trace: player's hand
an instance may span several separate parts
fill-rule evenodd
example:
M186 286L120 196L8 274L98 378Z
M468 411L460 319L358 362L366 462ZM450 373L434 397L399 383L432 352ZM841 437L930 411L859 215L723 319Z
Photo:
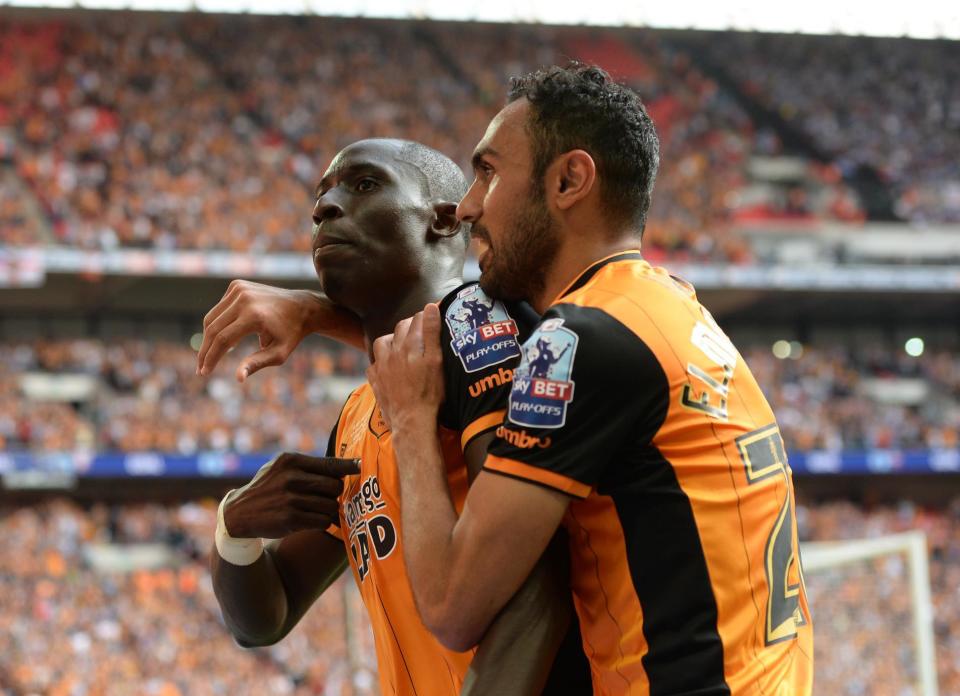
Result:
M237 369L236 378L241 382L264 367L282 365L305 336L315 331L321 331L338 338L349 333L344 325L356 323L356 317L335 305L321 294L305 290L290 290L242 280L233 280L222 299L205 317L203 323L203 339L198 355L197 374L210 375L225 354L248 335L257 334L259 338L259 350L245 357Z
M441 320L438 305L429 303L423 311L397 325L393 334L378 338L373 345L374 361L367 371L367 377L373 389L385 420L394 431L420 426L435 427L438 410L444 398L444 388L440 340Z
M248 484L231 492L223 508L226 531L232 538L283 538L295 532L310 529L325 529L338 519L338 497L343 489L343 476L359 473L359 460L328 457L316 457L295 453L282 453L263 466Z

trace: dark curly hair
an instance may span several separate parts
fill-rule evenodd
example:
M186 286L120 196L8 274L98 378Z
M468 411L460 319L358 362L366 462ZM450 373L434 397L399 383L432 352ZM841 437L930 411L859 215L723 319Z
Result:
M601 68L573 61L564 67L554 66L511 79L507 103L525 98L531 103L532 111L527 127L532 143L535 181L542 182L547 168L558 155L574 149L582 149L590 154L596 163L601 194L608 211L608 223L635 226L642 232L650 206L652 191L659 165L659 141L652 121L638 95L628 88L617 83Z

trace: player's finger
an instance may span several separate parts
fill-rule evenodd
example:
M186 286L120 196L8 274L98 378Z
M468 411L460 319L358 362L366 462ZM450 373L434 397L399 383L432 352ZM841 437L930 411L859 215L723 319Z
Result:
M422 313L422 337L425 357L433 359L441 359L442 355L440 347L441 325L441 319L439 307L436 303L431 303L426 305Z
M416 355L422 355L424 351L423 336L423 312L419 312L414 315L411 322L409 331L404 342L404 346L407 351Z
M309 509L297 507L294 510L296 522L303 529L325 529L338 520L338 516L335 511L332 513L316 512Z
M385 359L391 350L394 337L393 333L376 338L373 343L372 350L375 362L380 362Z
M234 322L216 333L210 340L210 345L200 369L200 375L205 376L211 373L225 354L234 347L247 335L252 332L244 323Z
M296 490L299 494L308 496L337 497L342 493L344 485L342 478L337 478L324 474L316 474L312 472L301 471L296 483Z
M336 515L338 511L338 504L336 497L339 492L334 495L316 495L302 492L298 492L287 499L292 507L305 511L330 515Z
M243 383L246 378L266 367L282 365L291 352L289 347L285 345L277 345L269 348L255 352L246 357L241 363L236 372L236 377L237 381Z
M292 453L290 457L291 463L306 471L341 478L348 475L354 475L359 473L360 460L353 458L323 457L317 457L300 453Z
M221 300L221 302L205 316L203 323L203 337L201 345L197 355L197 374L199 374L201 368L205 357L209 349L213 334L209 327L231 306L224 304L226 300Z
M212 321L204 326L203 339L198 354L198 372L202 372L205 365L212 370L216 363L212 363L208 364L207 358L216 338L228 327L236 323L240 314L240 309L235 301L234 303L227 307Z
M402 347L404 344L411 326L412 318L409 317L402 320L396 325L394 332L394 339L393 343L395 347Z
M239 290L239 286L236 283L236 281L232 281L229 285L223 296L213 308L207 312L203 320L203 326L204 330L224 312L234 301Z
M202 365L202 361L209 347L207 340L207 336L214 332L210 331L211 327L226 313L236 305L236 300L240 292L240 281L234 280L229 285L227 290L219 302L204 316L203 323L203 328L204 340L198 353L198 375Z

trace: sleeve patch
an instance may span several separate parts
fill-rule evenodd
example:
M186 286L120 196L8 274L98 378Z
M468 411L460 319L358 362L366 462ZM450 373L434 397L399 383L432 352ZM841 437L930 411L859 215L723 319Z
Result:
M452 336L451 347L460 360L466 373L475 372L520 356L521 350L517 339L518 327L501 302L489 298L478 285L472 285L461 290L446 310L444 318Z
M578 335L568 327L563 326L564 319L559 318L543 321L523 345L521 363L515 368L509 402L508 420L514 424L535 428L559 428L565 425L568 406L574 397L573 365L579 339Z

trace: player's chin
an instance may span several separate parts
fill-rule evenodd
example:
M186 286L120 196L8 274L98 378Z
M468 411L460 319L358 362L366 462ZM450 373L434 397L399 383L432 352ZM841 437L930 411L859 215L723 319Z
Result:
M481 267L481 274L479 280L479 284L482 290L490 297L501 300L513 300L520 299L515 294L514 284L509 282L495 267L489 265L485 268Z
M346 272L342 269L327 267L317 267L317 273L321 288L326 296L335 303L344 305L348 304L352 291L356 284L352 274Z

